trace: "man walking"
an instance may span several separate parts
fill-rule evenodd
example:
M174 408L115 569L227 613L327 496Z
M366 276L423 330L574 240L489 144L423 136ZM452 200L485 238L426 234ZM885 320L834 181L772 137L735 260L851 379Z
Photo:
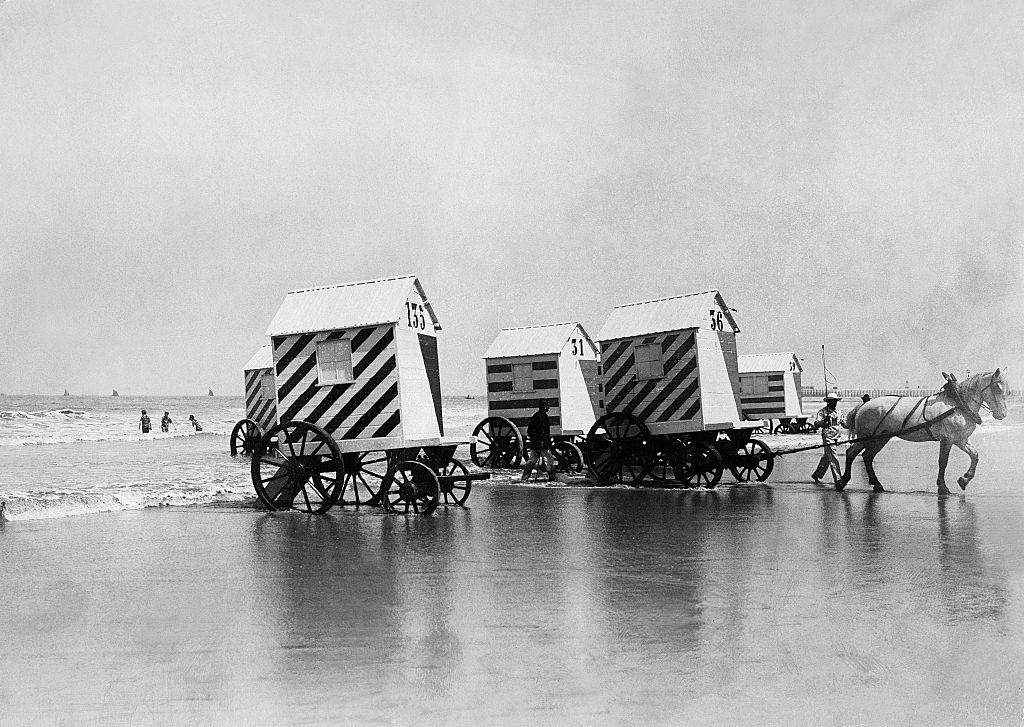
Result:
M813 425L821 431L823 447L823 452L817 467L812 474L812 478L815 483L819 483L827 470L831 469L834 482L839 483L842 471L835 450L840 441L840 434L839 430L842 425L841 417L836 408L837 402L842 399L837 392L828 392L824 398L825 406L818 411Z
M532 415L527 428L527 436L529 444L530 456L524 468L521 480L526 481L539 462L544 466L548 474L549 481L557 480L555 469L555 460L550 450L552 444L550 426L550 420L548 416L549 403L542 399L538 405L538 411Z

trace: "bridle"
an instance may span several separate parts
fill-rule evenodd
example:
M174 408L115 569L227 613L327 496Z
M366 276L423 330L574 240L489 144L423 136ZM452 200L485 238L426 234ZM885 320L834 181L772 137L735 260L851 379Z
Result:
M955 402L957 406L977 424L982 424L981 417L965 404L962 389L967 382L957 383ZM992 388L995 382L995 378L993 375L989 380L987 384L976 393L980 400L978 404L978 409L984 408L991 412L991 408L985 400L985 392ZM970 402L973 406L975 394L972 394Z

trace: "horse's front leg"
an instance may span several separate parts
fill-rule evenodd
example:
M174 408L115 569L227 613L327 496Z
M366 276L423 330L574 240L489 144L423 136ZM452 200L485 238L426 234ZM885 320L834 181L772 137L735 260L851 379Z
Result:
M952 447L952 441L945 439L939 439L940 448L939 453L938 467L937 486L939 495L948 495L951 493L945 483L944 477L950 452Z
M967 441L953 443L970 457L970 465L966 473L958 479L958 483L962 490L966 490L967 486L975 476L977 464L979 460L979 452Z

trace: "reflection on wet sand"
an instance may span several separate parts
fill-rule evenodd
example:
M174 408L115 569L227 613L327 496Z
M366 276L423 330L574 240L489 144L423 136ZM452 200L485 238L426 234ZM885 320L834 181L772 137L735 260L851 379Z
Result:
M764 709L780 720L815 723L854 713L863 721L884 720L912 688L930 696L920 714L936 719L951 709L949 696L931 694L930 681L955 675L964 690L980 683L957 664L957 654L976 666L977 653L961 642L970 636L989 651L1012 618L1006 571L985 554L985 536L973 503L964 500L809 489L781 493L768 486L738 486L712 491L540 488L494 485L479 488L469 508L449 508L428 519L383 516L367 510L322 518L264 515L252 532L252 560L260 569L260 605L268 637L277 643L274 669L287 701L306 705L333 698L338 714L350 720L429 723L507 721L512 714L571 715L574 721L606 722L624 714L640 721L716 722L753 724ZM1005 659L1019 657L1019 647L1001 644ZM873 690L867 702L852 685ZM998 715L1016 707L1003 698ZM935 648L952 637L955 647Z

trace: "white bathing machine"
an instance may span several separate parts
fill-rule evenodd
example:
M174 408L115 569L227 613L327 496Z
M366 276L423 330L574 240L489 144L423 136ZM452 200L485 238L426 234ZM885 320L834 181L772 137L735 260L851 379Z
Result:
M597 336L601 351L602 416L590 430L587 440L587 464L600 482L638 484L649 476L658 481L676 480L687 485L715 486L727 465L740 480L768 477L763 465L760 469L746 467L767 446L750 438L751 431L763 423L746 421L741 413L736 337L740 330L732 312L716 289L703 292L623 305L614 308Z
M296 290L287 294L265 333L270 338L278 423L261 438L260 455L253 458L253 481L260 499L273 510L292 506L322 513L338 502L383 505L386 509L429 514L436 507L440 495L461 505L469 495L470 481L486 475L471 475L453 456L456 447L470 440L444 437L437 336L442 327L422 286L414 275Z
M752 420L778 420L778 428L787 431L799 431L807 426L802 404L801 385L802 365L794 352L738 355L741 403L744 416Z
M578 444L595 421L599 398L598 368L599 360L598 348L579 322L558 323L502 329L484 354L486 370L488 415L474 430L470 456L479 467L516 467L521 463L525 448L527 424L542 400L548 402L552 432L555 443L553 451L560 469L569 472L580 472L583 463Z

